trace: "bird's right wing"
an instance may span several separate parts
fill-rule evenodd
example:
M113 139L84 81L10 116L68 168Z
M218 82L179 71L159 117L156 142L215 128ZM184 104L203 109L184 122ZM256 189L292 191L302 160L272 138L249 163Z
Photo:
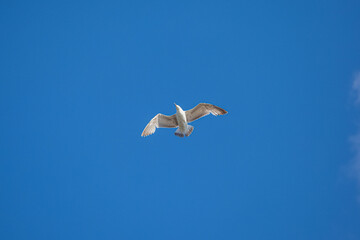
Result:
M175 114L170 116L164 115L159 113L149 122L143 131L141 135L141 136L145 137L154 133L157 127L158 128L174 128L178 126L178 123Z
M227 111L223 109L212 104L204 103L200 103L192 109L189 110L185 112L186 114L186 116L187 122L191 122L196 120L207 115L211 113L212 114L216 116L219 115L227 114Z

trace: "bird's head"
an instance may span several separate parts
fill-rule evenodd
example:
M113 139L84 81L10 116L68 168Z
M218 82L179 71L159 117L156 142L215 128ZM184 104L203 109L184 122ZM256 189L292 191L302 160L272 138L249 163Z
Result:
M180 106L175 103L174 104L175 106L177 111L178 111L182 108Z

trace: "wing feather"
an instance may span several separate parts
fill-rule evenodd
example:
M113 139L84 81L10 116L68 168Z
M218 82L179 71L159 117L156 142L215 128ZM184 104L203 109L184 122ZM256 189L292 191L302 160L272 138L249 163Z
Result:
M204 103L200 103L192 109L189 110L185 112L186 114L187 122L191 122L196 120L202 117L206 116L211 113L212 114L216 116L221 115L227 114L227 111L223 109L212 104Z
M143 131L141 135L141 136L145 137L154 133L157 127L158 128L174 128L178 126L177 120L175 114L170 116L164 115L159 113L153 118L152 118Z

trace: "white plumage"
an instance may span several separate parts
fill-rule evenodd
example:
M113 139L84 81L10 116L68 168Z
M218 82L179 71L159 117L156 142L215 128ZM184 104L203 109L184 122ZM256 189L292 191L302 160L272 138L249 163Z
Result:
M188 136L193 132L194 127L187 124L207 115L212 114L216 116L221 115L227 114L227 111L221 108L211 104L205 103L200 103L192 109L185 111L179 106L175 104L176 108L176 114L169 116L158 113L147 125L143 131L141 135L145 137L154 133L157 128L174 128L178 127L174 135L181 137Z

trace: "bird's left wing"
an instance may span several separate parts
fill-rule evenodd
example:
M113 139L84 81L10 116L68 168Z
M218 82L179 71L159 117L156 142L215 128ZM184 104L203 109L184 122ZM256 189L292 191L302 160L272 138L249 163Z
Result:
M170 116L164 115L159 113L149 122L143 131L141 135L141 136L145 136L144 137L152 134L155 132L156 128L174 128L178 126L178 123L175 114Z
M223 109L212 104L204 103L200 103L192 109L185 111L187 122L191 122L196 120L202 117L206 116L211 113L212 114L216 116L221 115L227 114L227 111Z

